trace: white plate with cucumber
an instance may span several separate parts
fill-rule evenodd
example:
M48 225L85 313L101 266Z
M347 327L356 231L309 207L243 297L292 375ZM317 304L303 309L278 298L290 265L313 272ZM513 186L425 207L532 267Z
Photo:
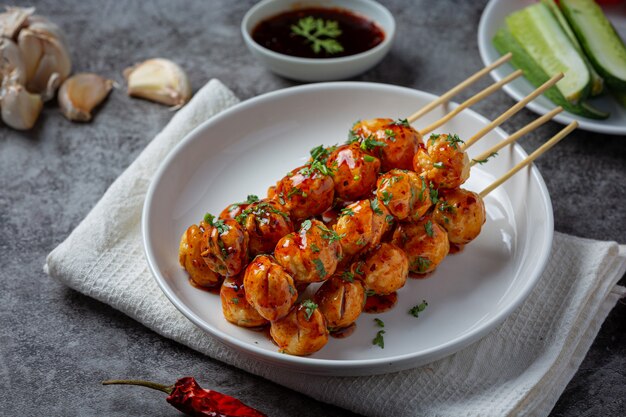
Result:
M516 100L520 100L555 73L564 72L566 77L544 95L529 103L527 107L538 114L545 114L560 104L567 110L553 118L564 125L578 119L581 129L616 135L626 135L626 47L626 1L605 1L610 5L603 5L603 13L612 25L604 25L606 21L592 0L560 0L560 8L553 1L509 0L491 0L483 12L479 26L478 43L482 60L487 66L504 53L511 51L514 57L510 63L490 72L493 78L499 81L518 67L524 70L526 76L504 86L504 91Z

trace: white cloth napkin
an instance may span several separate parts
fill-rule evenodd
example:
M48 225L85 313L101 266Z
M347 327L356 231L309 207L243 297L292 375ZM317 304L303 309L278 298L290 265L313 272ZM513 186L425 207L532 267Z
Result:
M339 377L301 376L268 366L226 347L188 321L166 298L149 272L143 253L140 226L142 205L151 177L166 154L193 128L216 113L238 102L234 94L217 80L212 80L195 95L191 102L178 112L167 126L112 185L93 209L64 242L49 254L45 268L47 273L72 288L116 308L165 337L175 340L214 358L274 381L318 399L370 416L462 416L547 415L582 361L606 316L626 289L615 285L626 269L626 248L610 242L599 242L556 233L549 263L539 283L527 300L498 328L482 340L453 355L421 368L385 375L365 377Z

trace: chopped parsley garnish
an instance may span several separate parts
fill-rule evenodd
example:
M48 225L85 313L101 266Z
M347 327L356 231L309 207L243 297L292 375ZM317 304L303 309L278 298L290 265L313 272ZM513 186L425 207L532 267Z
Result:
M306 193L305 193L300 189L296 187L293 187L287 194L287 198L291 198L294 195L301 195L306 198Z
M365 291L365 295L368 297L371 297L376 295L376 294L373 290L369 289Z
M356 267L355 270L356 274L361 275L365 274L363 273L365 272L361 269L363 265L363 262L358 262ZM370 291L369 289L368 291ZM366 293L367 295L367 292Z
M203 218L204 222L210 225L212 225L215 218L215 216L209 213L206 213Z
M429 220L424 224L424 228L426 232L426 233L429 237L433 237L433 225L431 221Z
M291 26L291 32L296 35L305 38L310 44L313 51L317 54L323 51L328 54L334 54L344 51L343 47L335 38L339 37L342 32L337 21L331 20L325 20L321 18L315 18L311 15L298 20L297 24Z
M444 200L439 200L440 205L439 203L438 209L440 212L449 211L447 212L455 213L456 209L455 207L446 201Z
M421 187L420 192L418 196L418 199L423 202L425 197L424 194L426 190L426 183L425 179L421 176L420 175L421 183Z
M310 245L311 249L312 252L315 253L319 253L321 251L319 247L315 244L314 243Z
M355 213L352 208L347 207L343 209L342 209L340 213L341 216L346 216L344 215L353 216Z
M322 237L324 239L329 241L329 243L333 243L333 242L341 240L345 235L345 234L340 235L336 232L322 225L317 225L318 229L319 229L323 232Z
M354 175L353 180L355 181L359 181L361 179L360 175Z
M324 266L323 262L319 259L313 259L313 263L314 263L319 276L322 278L326 277L327 273Z
M290 293L291 297L292 296L296 294L296 290L292 285L288 285L288 289Z
M389 129L385 129L385 131L384 131L387 138L391 140L393 142L397 141L396 140L395 136L396 136L395 132L393 130Z
M446 141L455 149L457 149L457 144L460 143L464 143L464 141L460 139L458 135L456 134L448 134L446 138Z
M348 139L345 143L349 145L359 141L360 139L359 135L356 134L353 130L349 130L348 135Z
M376 345L383 349L384 349L384 339L383 335L385 334L385 330L379 330L376 335L372 342L373 345Z
M307 233L310 228L311 228L312 224L311 220L307 219L308 220L303 221L301 225L300 233Z
M424 299L420 304L416 305L409 310L408 313L416 318L419 317L419 313L425 310L428 305L428 304Z
M301 168L298 173L306 177L311 177L316 171L322 174L328 176L334 176L333 170L326 165L321 161L317 160L313 160L313 161Z
M346 281L350 282L354 282L354 275L352 272L348 271L344 271L341 275L341 278Z
M382 215L383 213L382 209L380 208L378 199L374 198L373 200L370 200L370 205L373 211L377 214Z
M247 204L251 204L259 201L259 197L255 195L248 195L246 200L245 203Z
M433 132L429 138L430 143L433 145L438 138L439 140L440 134L434 134Z
M364 161L369 162L370 162L370 163L375 161L375 158L373 156L369 155L364 155L363 157Z
M239 298L236 297L231 299L232 303L237 304L239 303Z
M235 219L238 223L242 224L250 214L260 217L263 216L269 216L270 213L277 214L285 218L285 219L289 219L288 214L274 207L273 205L266 201L262 201L260 202L252 204L240 213Z
M438 191L436 188L432 187L432 185L431 183L430 190L430 198L433 204L437 204L437 203L439 200L438 195Z
M356 245L361 246L367 245L365 244L367 243L366 239L362 236L357 240Z
M305 316L306 320L310 320L311 317L313 313L318 307L318 305L308 298L307 300L304 300L301 304L305 309Z
M424 257L418 256L412 263L412 268L417 270L418 273L422 273L426 272L431 265L431 261L428 259Z
M387 144L383 142L376 140L374 136L370 134L367 138L363 139L360 145L360 148L365 151L369 151L375 148L376 147L382 147L387 146Z
M445 167L444 165L443 162L435 162L434 164L433 162L433 167L440 169L446 168Z
M408 127L410 127L410 125L407 119L406 118L402 119L401 120L400 118L390 124L394 125Z
M374 320L378 327L384 328L385 326L384 322L380 319L378 318L374 318Z
M472 161L481 165L487 162L488 162L489 159L498 155L498 153L496 152L491 152L486 158L479 160L473 159Z
M387 223L391 225L394 221L394 217L393 216L389 214L390 215L387 215L385 219Z
M310 150L311 159L320 161L325 162L330 154L334 149L336 147L332 147L326 148L322 145L320 145Z
M384 203L382 204L388 205L393 197L393 194L388 192L387 190L383 190L381 194L382 194L382 199L380 200Z

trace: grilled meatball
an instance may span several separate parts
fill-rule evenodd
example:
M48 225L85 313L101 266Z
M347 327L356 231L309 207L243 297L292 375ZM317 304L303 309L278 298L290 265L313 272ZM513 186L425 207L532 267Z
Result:
M426 146L420 146L414 158L414 171L429 181L438 189L444 188L448 189L453 188L457 188L465 182L469 176L470 170L470 161L468 155L461 148L463 143L457 135L447 134L432 134L426 143Z
M220 292L223 314L228 321L239 326L246 327L256 327L268 324L268 320L262 317L257 311L246 299L245 291L244 287L242 274L225 279L221 287Z
M365 301L365 291L361 282L354 279L354 275L347 271L343 273L335 275L323 284L316 292L314 298L320 311L325 318L329 328L336 329L347 327L355 321L362 312Z
M400 120L394 121L388 118L378 118L358 122L353 126L351 135L353 140L358 140L362 149L381 159L381 171L385 172L395 168L400 169L412 169L414 156L422 139L421 135L404 120Z
M450 247L447 232L429 216L424 216L417 222L404 222L400 223L394 232L393 236L392 243L404 250L408 257L410 271L419 274L424 274L433 271L438 265L448 254Z
M192 225L184 232L181 238L179 248L179 260L180 264L188 273L193 282L198 285L204 287L214 287L220 284L223 278L208 267L201 255L202 251L203 237L205 231L206 223L202 222L198 225Z
M408 220L415 221L425 214L432 205L430 194L431 190L426 180L415 173L416 172L394 169L380 176L378 181L376 193L378 198L389 210L392 215L400 220Z
M484 203L481 197L476 193L464 189L458 188L459 189L441 190L438 202L433 213L433 219L443 227L447 231L449 242L456 244L466 244L470 242L478 236L486 219L486 215Z
M271 256L263 255L259 255L247 266L244 276L244 283L246 300L254 307L263 318L272 321L276 320L287 315L290 309L297 299L297 293L293 279Z
M249 237L249 256L253 257L259 254L272 252L277 242L284 236L294 230L293 224L285 208L276 201L266 199L251 204L237 216L237 221L239 221L247 232Z
M329 334L326 322L321 312L317 309L317 305L310 300L306 300L293 308L287 316L271 323L270 334L273 339L279 347L280 351L284 353L301 356L312 354L325 346L328 341Z
M215 272L219 274L227 277L236 275L241 272L246 265L248 260L248 234L238 222L232 219L220 219L218 220L212 220L206 229L203 239L203 245L201 255L210 268Z
M332 206L334 195L334 183L331 175L332 173L330 169L317 160L315 163L302 166L290 172L282 179L277 184L274 193L274 198L284 205L293 220L300 220L319 215Z
M319 282L327 280L334 274L342 254L342 249L337 233L327 228L320 220L305 220L298 233L292 233L283 237L276 246L274 253L276 260L287 272L291 274L297 284Z
M343 201L355 201L369 196L375 187L381 164L379 159L367 153L361 149L358 143L344 145L337 148L330 154L325 164L334 170L334 174L333 179L334 183L335 197Z
M366 290L369 290L378 295L383 295L392 293L403 287L408 276L408 269L409 267L408 258L404 251L395 245L388 243L382 243L380 246L370 252L364 262L359 268L362 273L362 279Z
M341 244L344 256L349 258L367 249L375 246L379 244L383 235L389 228L394 219L386 208L378 199L374 198L371 200L362 200L352 204L343 209L335 226L335 230L341 237Z

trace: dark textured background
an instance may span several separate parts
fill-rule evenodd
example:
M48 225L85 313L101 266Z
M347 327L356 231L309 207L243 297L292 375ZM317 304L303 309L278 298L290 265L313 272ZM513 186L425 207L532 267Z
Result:
M101 387L98 382L111 377L139 377L168 383L183 375L196 375L205 385L236 396L274 416L339 416L347 413L210 359L157 335L109 307L69 289L47 277L42 270L46 254L62 241L87 213L113 181L173 116L166 107L128 98L122 89L113 92L91 124L77 125L64 120L55 105L48 105L34 130L20 133L0 125L0 415L126 416L179 415L164 402L163 394L130 387ZM242 100L294 84L260 68L244 47L239 31L240 20L253 1L120 1L44 0L31 2L44 14L63 27L70 42L75 71L94 71L123 84L122 69L140 60L161 55L179 62L187 70L195 90L213 77L223 80ZM484 1L413 1L410 10L406 1L383 0L397 18L398 35L390 55L377 67L356 80L390 83L441 93L482 66L476 44L476 32ZM537 162L553 198L556 230L585 237L626 242L626 138L578 131ZM611 313L581 367L552 412L553 416L602 416L626 414L626 305L622 300ZM514 103L501 93L473 108L492 119ZM529 151L560 129L552 123L520 142ZM535 116L525 110L503 127L510 132L529 122Z

